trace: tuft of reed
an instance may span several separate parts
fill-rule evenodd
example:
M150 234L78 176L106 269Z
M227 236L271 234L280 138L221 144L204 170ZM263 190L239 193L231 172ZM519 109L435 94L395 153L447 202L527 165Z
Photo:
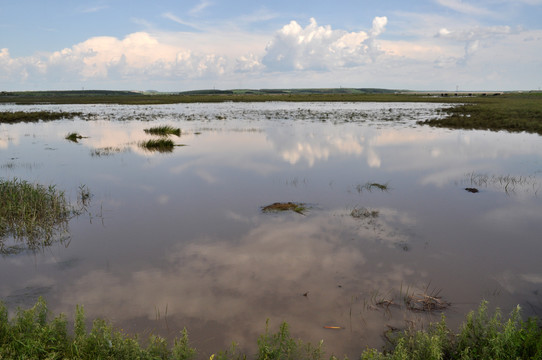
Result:
M90 203L91 193L85 185L79 186L79 209L70 205L65 196L64 192L59 190L53 185L45 186L38 184L33 184L16 178L11 180L0 179L0 229L0 254L12 254L23 250L20 245L7 245L10 239L24 243L29 250L36 250L50 245L62 234L67 234L68 221L74 216L80 215Z
M166 125L162 125L164 126L160 126L152 127L148 129L144 129L145 133L153 135L163 136L166 137L170 135L174 135L178 137L180 137L181 133L181 129Z
M175 146L174 142L172 140L168 139L151 139L140 143L140 147L144 148L146 150L150 151L154 151L162 153L167 153L172 152Z
M84 138L83 136L76 132L73 132L66 135L65 139L66 139L73 142L77 143L80 139Z
M378 190L382 192L387 192L390 190L389 183L382 184L380 183L372 182L368 182L364 184L360 184L356 185L356 188L357 192L361 194L361 193L365 191L369 192L373 192L374 190Z

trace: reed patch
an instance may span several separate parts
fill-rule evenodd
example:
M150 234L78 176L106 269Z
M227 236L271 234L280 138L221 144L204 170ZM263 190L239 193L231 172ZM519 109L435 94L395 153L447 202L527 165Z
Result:
M151 135L155 135L165 137L172 135L179 137L181 136L181 130L180 128L176 128L168 125L162 125L164 126L159 126L153 127L146 129L144 129L144 132Z
M0 179L0 227L0 254L13 254L27 249L36 250L51 245L54 241L64 238L68 232L68 221L74 216L80 215L89 204L91 194L87 187L83 185L79 188L78 207L70 205L66 197L65 192L58 189L53 185L45 186L38 184L34 184L16 178L11 180Z

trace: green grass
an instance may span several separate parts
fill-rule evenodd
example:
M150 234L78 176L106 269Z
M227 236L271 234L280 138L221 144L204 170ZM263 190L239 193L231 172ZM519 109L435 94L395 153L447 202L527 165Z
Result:
M83 185L79 188L80 208L76 208L70 205L65 196L64 192L57 189L54 185L46 186L30 183L26 181L17 179L8 180L0 179L0 229L0 254L8 255L19 252L25 249L36 250L50 245L67 233L68 222L73 216L78 215L88 205L91 195L87 187ZM10 246L10 239L16 242Z
M92 323L92 327L88 330L83 306L76 306L73 323L69 324L63 313L53 318L41 297L31 309L17 309L15 315L10 319L5 305L0 301L0 359L193 359L205 350L192 348L186 329L181 330L171 345L163 338L154 334L143 340L118 330L108 321L96 318ZM389 345L381 350L366 348L360 342L360 360L406 359L422 360L485 359L542 359L542 330L537 318L529 318L526 322L521 319L519 306L514 309L506 319L498 309L491 315L488 310L487 302L483 301L477 310L469 313L457 333L448 328L443 314L439 323L434 323L425 329L390 330L386 335ZM313 345L292 337L287 323L283 322L277 332L270 332L267 321L264 333L257 340L257 352L253 354L243 354L235 343L228 349L212 354L209 358L213 360L244 359L271 360L306 360L337 359L334 355L326 356L323 341Z
M168 139L151 139L140 143L140 146L145 149L149 151L154 151L162 153L165 153L172 152L175 146L174 142L172 140Z
M13 319L8 319L6 307L0 302L0 359L168 359L194 359L196 351L188 345L188 334L186 330L182 330L170 349L165 339L158 336L149 336L147 347L142 347L138 341L137 337L131 337L120 331L114 330L111 324L101 319L94 320L91 330L87 332L84 311L82 306L77 306L74 320L73 333L68 332L68 321L62 314L48 321L50 315L44 300L40 298L32 308L25 310L19 309Z
M144 129L145 133L153 135L164 136L166 137L170 135L175 135L179 137L181 134L181 129L166 125L161 126L153 127L152 127L148 129Z
M521 319L519 306L514 309L508 318L504 319L500 310L496 310L494 314L489 314L487 307L487 302L483 301L477 311L469 312L458 333L454 333L446 324L444 314L439 323L433 324L426 330L408 330L395 334L387 334L392 343L390 348L381 352L374 349L365 350L361 356L361 360L400 359L427 360L436 359L459 359L463 360L472 359L542 359L542 330L537 319L529 318L526 322Z
M20 111L12 112L9 111L5 112L0 112L0 123L15 124L13 123L28 122L51 121L55 120L72 118L78 116L82 116L82 113L78 112L56 112L44 111L26 112Z
M542 96L539 94L509 94L501 96L476 99L473 103L463 104L443 110L449 115L443 119L435 119L424 121L419 123L438 127L442 127L456 129L469 129L499 131L520 132L536 133L542 135Z

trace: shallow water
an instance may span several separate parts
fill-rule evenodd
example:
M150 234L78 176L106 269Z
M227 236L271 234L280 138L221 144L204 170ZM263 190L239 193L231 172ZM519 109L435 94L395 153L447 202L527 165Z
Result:
M81 105L0 106L0 111L16 109L80 111L93 115L78 119L35 124L0 125L0 176L59 186L75 202L78 187L85 183L93 195L89 213L70 221L69 238L37 253L25 252L0 258L0 297L12 308L31 305L42 294L53 312L72 315L76 304L83 304L89 318L106 317L128 332L155 333L174 338L184 326L203 358L235 341L250 354L268 319L273 332L283 320L289 322L292 335L314 343L323 338L326 352L355 358L366 346L382 346L382 334L391 326L399 328L440 320L440 312L426 313L409 311L403 301L404 295L433 294L452 304L444 313L455 326L484 299L507 312L520 303L526 315L541 315L542 268L540 264L542 223L542 141L539 135L437 129L416 125L415 121L440 115L440 104L328 103L225 103L147 106ZM182 136L171 138L179 145L170 153L152 153L138 146L141 141L152 138L142 130L162 123L182 128ZM303 215L295 213L262 214L262 206L287 201L306 203L309 210ZM73 130L87 137L74 144L63 138ZM366 183L388 184L388 191L367 188ZM368 210L373 216L350 216L353 209ZM466 187L478 188L479 193L467 193ZM341 326L341 330L323 329L328 325ZM394 301L390 306L378 305L383 300Z

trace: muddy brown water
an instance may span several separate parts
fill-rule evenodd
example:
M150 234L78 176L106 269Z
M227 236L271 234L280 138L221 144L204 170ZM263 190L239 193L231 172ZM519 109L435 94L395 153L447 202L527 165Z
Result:
M89 213L70 221L68 239L39 251L0 257L0 297L12 311L18 306L29 307L42 294L53 312L73 315L76 304L83 304L88 318L105 317L128 333L156 333L173 339L185 326L202 359L236 341L249 355L255 351L257 337L264 332L267 318L273 332L283 320L289 323L292 336L315 343L323 339L326 352L355 358L366 346L379 347L384 344L382 335L389 327L426 326L427 322L440 320L440 312L412 312L404 302L405 295L434 294L452 305L443 311L453 328L484 299L508 312L519 303L525 316L541 315L542 267L539 259L542 252L542 138L537 135L496 132L437 129L416 125L416 121L440 115L440 104L330 103L226 103L147 106L92 105L88 106L0 106L0 110L50 110L81 111L92 116L81 119L32 124L0 125L0 176L59 186L75 202L78 187L84 183L93 194ZM155 153L142 149L138 143L151 138L143 129L158 125L171 125L182 129L181 137L170 137L178 145L171 153ZM302 203L308 207L306 212L262 213L261 207L278 202ZM67 141L64 137L72 131L86 136L77 143ZM368 189L371 183L388 184L388 190Z

